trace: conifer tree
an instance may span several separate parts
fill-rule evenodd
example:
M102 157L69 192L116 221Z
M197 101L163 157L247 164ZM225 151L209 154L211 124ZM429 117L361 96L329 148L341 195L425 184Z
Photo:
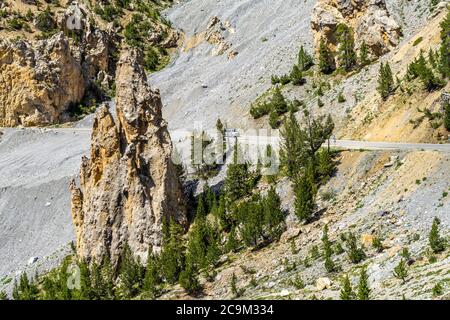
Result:
M401 280L402 280L403 283L405 283L408 275L408 271L407 269L405 260L402 258L397 266L395 267L393 272L395 277Z
M322 73L327 74L328 74L332 73L335 69L335 67L333 55L326 44L325 40L323 37L320 39L319 50L319 69Z
M359 300L370 300L370 296L371 290L368 283L368 276L366 267L362 267L360 274L360 277L358 285L358 290L357 295Z
M433 72L431 68L428 67L426 60L423 55L423 52L421 51L420 55L416 63L417 72L420 79L424 85L426 90L431 91L432 91L442 86L442 83L439 78L436 77Z
M195 219L194 224L190 233L189 236L187 252L190 257L192 264L199 268L206 266L207 241L207 223L205 219L200 217Z
M344 24L339 24L336 31L339 42L338 56L339 64L342 67L347 71L351 71L355 67L357 58L354 49L354 41L352 29Z
M358 246L357 240L354 234L353 233L349 233L346 238L347 249L347 253L349 258L351 262L356 264L360 262L366 258L363 248Z
M217 207L216 214L217 220L218 218L220 228L225 231L229 230L230 224L230 222L227 216L227 212L226 199L224 193L221 193L219 197L219 203Z
M332 259L333 250L332 249L332 244L330 240L329 241L328 230L328 225L325 225L323 232L322 241L325 260L325 267L328 272L332 272L336 270L336 266L333 260Z
M159 273L158 262L158 258L153 252L152 248L149 248L149 252L147 258L146 268L145 273L143 284L143 289L144 293L148 295L149 297L153 299L156 297L158 290L158 286L160 282Z
M303 85L306 81L301 70L300 69L297 65L294 65L290 74L291 81L293 85Z
M440 236L439 232L439 228L440 222L439 218L435 217L429 234L429 244L431 248L434 253L438 253L444 251L446 246L446 242L445 239Z
M315 203L315 188L314 181L306 174L304 174L299 176L296 180L294 185L295 199L294 205L295 209L295 213L298 218L302 221L308 222L312 217L314 213Z
M142 287L142 281L144 277L144 271L139 261L134 256L128 244L125 244L120 260L120 281L121 285L120 290L124 298L131 298L141 291ZM100 271L97 265L93 262L93 267L91 270L91 279L95 279L92 284L94 287L96 282L101 283L101 278ZM102 291L100 287L100 292ZM98 296L101 295L97 293Z
M351 283L349 278L348 275L346 275L343 281L341 290L340 295L340 299L343 300L354 300L356 299L356 295L353 291Z
M0 291L0 301L3 300L3 301L5 300L9 300L7 295L5 291Z
M229 165L227 173L227 177L225 179L225 190L227 199L230 203L246 195L250 192L254 185L254 177L249 171L249 167L247 162L243 159L239 159L239 146L236 141L233 154L233 163Z
M450 130L450 103L446 103L444 107L444 126L449 132Z
M363 67L369 64L370 64L369 54L368 49L368 47L365 41L363 41L363 43L361 45L359 55L359 63L361 67Z
M22 273L20 277L19 283L18 285L15 279L15 281L13 290L12 295L14 300L37 300L39 291L36 285L33 282L31 278L31 282L26 273Z
M229 234L228 237L225 249L226 249L227 252L236 252L238 248L239 244L236 238L236 227L232 226Z
M280 131L281 139L280 158L281 166L285 168L289 177L293 178L301 167L304 161L305 156L304 149L305 149L304 142L305 138L303 136L304 134L296 118L294 113L290 113L283 126Z
M208 242L206 254L206 260L208 265L212 266L216 266L218 260L219 260L221 253L219 242L220 235L215 226L210 223L207 223L208 228L207 229L207 238Z
M314 64L312 56L309 55L306 51L303 46L301 46L298 56L298 67L300 70L301 71L306 71Z
M385 64L381 63L380 66L379 76L378 81L378 85L377 89L384 101L385 100L391 95L391 94L394 90L394 81L391 69L388 62Z
M272 108L278 115L282 115L288 111L288 106L286 100L281 91L279 86L276 86L271 101Z
M439 68L441 73L444 78L450 78L450 10L448 10L446 17L440 24L441 28L441 35L440 58L440 64Z
M179 282L180 284L189 294L193 294L199 291L201 288L197 275L197 269L194 263L191 262L191 257L188 252L186 259L186 266L184 270L180 273Z
M271 187L269 190L267 195L263 202L264 219L264 223L267 229L268 236L273 240L277 239L280 237L283 230L283 225L284 217L283 213L281 209L281 202L280 198L276 192L274 187Z
M182 241L179 241L182 237L183 232L182 227L178 224L171 218L169 221L169 236L163 241L163 245L159 260L160 260L160 270L162 275L167 282L171 284L175 284L178 280L179 274L183 268L184 264L184 252Z
M201 219L205 219L206 215L206 210L204 202L203 196L201 193L198 198L198 200L196 212L196 218Z

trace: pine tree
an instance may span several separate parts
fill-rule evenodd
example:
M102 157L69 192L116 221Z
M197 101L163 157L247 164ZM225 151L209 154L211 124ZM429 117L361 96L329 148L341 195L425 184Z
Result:
M120 262L120 289L123 298L131 298L141 291L142 287L142 280L144 277L144 270L141 265L139 260L136 259L128 244L125 244L124 248L121 255ZM96 282L99 286L101 283L101 277L100 270L94 262L91 272L91 279L95 279L92 284L96 288ZM98 292L102 292L102 288L98 288L97 296L102 296Z
M402 280L403 283L405 283L408 275L408 271L407 269L405 260L402 258L397 266L395 267L393 272L395 277L401 280Z
M303 174L296 179L294 187L295 197L294 205L295 209L295 213L298 218L303 221L308 222L312 217L314 213L315 205L315 187L314 182L308 174Z
M279 86L276 86L271 100L272 110L276 112L278 115L282 115L288 111L288 106L286 100L281 91Z
M352 263L356 264L360 262L366 258L363 248L358 246L356 237L353 233L349 233L346 238L346 242L348 249L347 248L347 253L349 258Z
M423 55L423 52L421 51L420 55L416 63L417 72L420 79L424 85L426 90L431 91L432 91L442 86L442 83L439 78L437 78L434 74L432 69L428 67L426 60Z
M438 253L444 251L446 246L446 242L445 239L440 236L439 232L439 228L440 222L439 218L435 217L433 221L432 227L429 234L429 244L434 253Z
M228 166L227 176L225 179L225 190L227 199L230 203L246 195L250 192L254 185L255 179L253 175L249 171L249 167L247 162L243 159L239 159L239 146L236 141L233 154L233 163Z
M206 266L207 240L207 224L205 218L196 218L193 226L190 232L189 237L187 248L188 255L190 256L191 262L194 265L199 268Z
M268 236L273 240L277 239L281 236L283 229L284 216L281 207L281 202L280 198L276 192L274 187L271 187L268 192L267 196L264 198L263 202L264 220L264 224L267 230Z
M263 207L261 203L261 198L259 194L256 194L249 200L239 206L238 213L238 219L242 226L240 236L241 234L242 239L247 246L258 247L260 239L263 235L264 228L264 224L262 219L263 215Z
M33 282L34 281L28 279L28 277L26 273L22 273L20 277L19 283L18 285L15 279L15 281L12 295L14 300L37 300L39 291L37 287Z
M276 111L272 110L269 115L269 124L272 129L276 129L279 128L280 124L280 119L279 115Z
M388 62L385 64L381 63L380 66L379 76L378 81L378 85L377 89L384 101L385 100L391 95L391 94L394 90L394 81L391 69Z
M368 283L368 277L367 270L365 267L361 269L360 277L358 285L358 290L357 295L359 300L370 300L370 296L371 290Z
M380 253L384 250L384 247L381 238L379 236L375 236L372 241L372 245L376 250L379 254Z
M323 37L320 39L319 52L319 69L322 73L327 74L328 74L332 73L335 69L334 59L332 53L329 49Z
M346 275L343 281L341 290L340 295L340 299L343 300L354 300L356 299L356 295L353 291L351 283L349 278L348 275Z
M183 268L184 264L183 242L179 240L182 239L183 230L182 227L178 224L171 218L169 222L169 235L163 243L163 245L159 260L160 260L160 268L161 274L167 282L171 284L175 284L178 280L179 274Z
M359 61L360 66L363 67L369 64L370 64L369 54L368 49L368 47L365 41L361 44L360 50Z
M357 58L354 49L354 40L352 31L349 27L344 24L339 24L336 31L339 43L338 56L339 63L342 68L347 71L351 71L355 67Z
M239 244L236 238L236 229L233 225L231 228L231 230L229 234L225 248L225 250L228 252L236 252L238 248Z
M179 282L180 284L189 294L193 294L198 292L201 288L197 275L197 270L195 264L191 262L191 257L188 252L186 259L186 266L184 270L180 273Z
M290 113L283 126L280 131L281 138L281 142L280 157L281 166L285 168L289 177L293 178L297 173L302 166L305 157L304 150L304 141L303 132L296 118L294 113Z
M150 248L148 253L145 274L143 284L143 290L150 298L154 299L158 292L158 286L160 282L159 273L158 262L158 257L154 254L152 249Z
M300 69L297 65L294 65L290 74L291 81L293 85L303 85L306 81L301 70Z
M221 193L219 199L219 204L216 211L216 216L219 222L219 225L221 229L226 231L229 230L230 226L230 222L228 218L227 213L226 199L224 193Z
M5 291L0 291L0 301L9 300L7 295Z
M325 267L328 272L332 272L336 270L336 266L333 260L332 259L333 250L332 249L332 244L330 240L329 241L328 230L328 225L325 225L323 232L322 240L324 256L325 258Z
M303 47L302 45L301 47L298 56L298 67L300 70L301 71L307 71L314 63L313 64L313 59L306 51Z
M206 215L206 210L204 202L203 196L204 195L200 194L198 200L196 212L196 218L201 219L205 219Z
M208 265L215 267L221 255L220 245L219 243L220 239L220 235L215 226L209 223L207 223L207 236L208 242L206 254L206 260Z
M444 126L449 132L450 130L450 103L446 103L444 107Z
M450 78L450 10L448 10L446 17L440 24L441 28L441 38L440 55L440 59L439 68L441 73L444 78Z

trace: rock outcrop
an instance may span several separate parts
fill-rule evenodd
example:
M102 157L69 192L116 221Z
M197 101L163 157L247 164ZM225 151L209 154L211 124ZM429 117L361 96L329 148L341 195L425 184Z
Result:
M338 44L335 36L335 32L339 24L344 23L353 29L357 49L364 41L367 45L370 52L374 57L378 57L390 51L398 44L401 33L400 27L390 15L386 7L385 0L319 0L313 11L311 23L314 34L315 47L318 51L320 39L323 35L331 48L335 49Z
M76 44L72 46L72 50L73 54L82 66L85 77L91 81L97 81L108 88L114 76L115 68L115 63L112 58L115 54L116 49L117 35L113 29L112 24L103 30L94 23L94 19L88 9L84 4L73 1L57 19L57 23L60 30L63 30L66 34L70 34L77 39Z
M71 184L72 198L72 215L77 237L77 252L82 258L98 260L108 254L116 264L126 242L135 254L145 260L149 247L157 250L161 246L163 218L171 217L182 224L186 224L186 215L184 197L171 156L172 146L166 123L162 118L161 111L162 105L159 92L151 90L147 83L147 79L142 66L142 55L133 49L123 53L118 64L116 78L116 120L104 104L97 112L93 126L90 159L83 158L80 175L80 188L73 180Z
M209 20L205 31L195 34L193 38L188 40L187 44L184 49L185 52L197 46L206 41L213 46L211 53L213 56L217 56L227 54L228 59L234 59L238 54L238 52L232 48L232 44L226 40L229 35L236 33L234 28L229 21L222 22L219 17L213 16Z
M68 39L61 32L46 40L42 40L32 44L24 40L0 40L0 126L16 126L21 125L30 126L50 124L60 121L70 104L80 101L85 93L86 85L81 66L71 53Z

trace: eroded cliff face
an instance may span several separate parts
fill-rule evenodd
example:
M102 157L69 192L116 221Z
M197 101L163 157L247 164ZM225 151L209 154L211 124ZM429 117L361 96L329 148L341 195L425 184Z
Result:
M77 237L77 252L81 258L100 260L104 255L109 255L113 263L117 261L126 242L134 253L145 261L150 246L156 251L161 246L163 217L167 218L172 217L181 224L186 224L186 213L184 197L171 157L172 146L166 123L162 118L161 111L162 106L159 92L151 90L147 83L147 79L142 66L142 55L136 50L125 50L119 61L116 77L116 99L117 121L105 105L98 110L94 121L92 137L90 159L83 158L80 174L80 187L76 186L75 181L71 183L72 199L72 215Z
M85 92L86 86L81 66L71 53L68 39L61 32L47 40L41 40L33 45L24 40L0 40L0 126L15 126L20 125L29 126L49 124L60 121L63 114L70 104L81 100Z
M321 36L323 36L330 47L335 50L337 44L337 40L335 36L335 32L339 24L344 23L352 28L354 33L355 41L357 49L365 41L373 57L378 57L392 50L399 42L401 31L399 26L395 20L390 16L386 6L385 0L319 0L313 11L311 22L314 35L315 47L318 51Z

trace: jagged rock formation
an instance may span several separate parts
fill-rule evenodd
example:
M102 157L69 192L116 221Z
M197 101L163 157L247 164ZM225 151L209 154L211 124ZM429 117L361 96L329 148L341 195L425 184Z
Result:
M48 39L39 41L33 45L27 41L23 40L16 41L12 40L6 40L0 41L0 96L0 126L15 126L19 125L30 126L54 123L59 121L70 104L81 100L85 92L86 86L81 66L72 55L68 40L61 32Z
M374 57L378 57L388 52L398 44L401 33L400 27L394 19L390 16L385 4L385 0L319 0L314 9L312 14L311 23L314 34L315 47L318 51L320 39L323 35L331 48L335 49L337 45L337 40L335 36L335 32L339 23L344 23L353 28L357 49L364 41L367 45L370 52Z
M184 50L187 51L192 48L197 46L205 41L214 46L211 54L214 56L218 56L227 53L228 59L232 59L237 56L238 52L232 49L232 44L226 40L227 36L235 33L235 29L234 29L229 21L222 22L216 15L210 18L205 31L197 34L191 39L189 39L188 43Z
M104 30L100 29L93 21L95 21L88 9L83 3L74 2L66 8L64 12L57 17L57 22L59 29L77 38L77 44L72 46L72 50L73 54L82 66L85 77L92 81L97 81L105 87L109 87L114 75L115 69L115 64L112 58L116 50L117 36L111 24Z
M89 259L99 259L106 254L110 255L113 264L117 262L125 243L129 245L133 252L144 260L150 246L156 249L161 245L162 233L161 229L163 217L172 217L183 225L186 221L184 198L171 157L172 145L165 122L162 118L161 111L162 106L159 92L150 90L147 79L141 64L141 54L134 50L123 52L118 65L116 79L117 91L116 100L117 120L114 119L106 106L102 106L98 111L95 118L93 128L90 159L83 158L80 175L80 188L72 181L72 214L77 236L77 251L80 256Z

